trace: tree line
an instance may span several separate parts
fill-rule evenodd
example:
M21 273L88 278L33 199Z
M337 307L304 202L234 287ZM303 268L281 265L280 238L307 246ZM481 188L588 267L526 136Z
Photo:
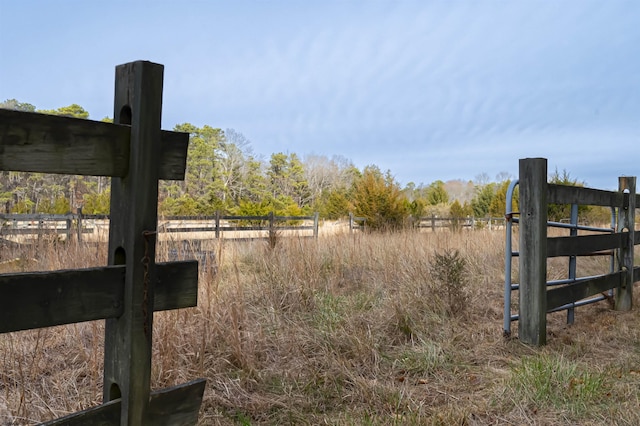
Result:
M266 215L270 212L285 216L300 216L318 212L322 218L334 220L346 217L350 212L365 218L369 229L386 229L406 226L412 218L434 215L457 218L468 217L502 217L505 211L506 193L511 178L503 172L492 182L483 174L474 181L436 181L426 185L411 182L402 188L389 170L383 172L375 164L359 169L348 159L338 156L308 155L302 158L296 153L273 153L267 160L254 154L249 140L241 133L233 129L224 130L206 125L199 127L189 123L175 125L173 131L190 133L186 173L184 181L159 181L159 214L200 216L218 213L233 215ZM109 212L110 184L108 177L75 176L1 171L0 176L0 207L7 213L66 213L80 207L87 214L105 214ZM3 108L88 119L90 114L81 106L74 104L53 110L39 110L33 105L11 99L0 103ZM551 177L551 182L578 185L584 184L572 178L565 170L561 175L557 170ZM551 206L550 220L567 218L568 206ZM582 209L581 215L594 214L593 209ZM517 211L517 195L513 202ZM113 121L106 116L102 121Z

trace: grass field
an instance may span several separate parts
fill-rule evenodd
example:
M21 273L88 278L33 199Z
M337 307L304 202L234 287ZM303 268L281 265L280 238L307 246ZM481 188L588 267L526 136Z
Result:
M167 387L200 377L208 379L200 419L202 425L304 424L351 425L534 425L640 425L640 313L637 289L632 312L614 312L606 301L577 309L575 325L567 326L564 313L549 314L547 346L534 349L502 335L502 292L504 280L504 232L455 232L339 235L314 239L280 238L273 249L264 241L237 243L220 241L215 250L215 261L201 271L199 307L155 314L152 388ZM0 335L0 425L35 424L101 403L103 322L92 322ZM3 252L4 272L87 267L106 264L106 248L70 245L47 245L21 252ZM578 275L606 272L608 261L589 257L578 261ZM548 265L551 279L564 275L567 261L555 260ZM167 249L159 247L159 260L166 260Z

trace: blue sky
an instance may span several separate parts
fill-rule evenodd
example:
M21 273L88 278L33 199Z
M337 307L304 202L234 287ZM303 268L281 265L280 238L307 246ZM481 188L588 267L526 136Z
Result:
M517 177L519 157L547 157L550 171L565 169L589 186L616 189L618 175L640 175L640 1L599 0L523 1L402 1L310 0L288 1L70 1L0 0L0 101L13 98L47 110L77 102L89 111L93 120L112 115L114 66L141 58L165 65L163 128L186 122L235 130L247 136L255 153L268 157L277 152L347 157L360 168L371 163L391 172L402 185L453 179L470 180L485 172L492 178L502 171Z

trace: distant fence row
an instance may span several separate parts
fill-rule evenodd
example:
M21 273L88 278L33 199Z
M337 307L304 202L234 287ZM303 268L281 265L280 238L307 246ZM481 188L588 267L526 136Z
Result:
M212 216L168 216L159 219L158 228L159 233L212 233L215 238L223 237L223 233L233 233L236 239L239 232L251 231L271 234L282 231L300 231L314 237L318 237L318 213L311 216L277 216L273 213L263 216L224 216L218 213ZM109 215L91 215L83 214L79 208L77 213L59 214L0 214L0 236L29 235L35 235L39 236L51 234L65 235L67 239L75 238L82 242L84 234L106 233L109 225Z
M160 218L158 228L159 233L177 234L182 233L206 233L214 238L240 239L257 238L267 238L275 232L292 231L299 235L317 238L319 234L319 213L308 216L278 216L272 213L262 216L223 215L219 213L211 216L167 216ZM95 236L98 240L106 238L108 231L109 215L83 214L79 208L76 213L60 214L0 214L0 236L22 236L65 235L67 240L74 238L78 241L83 241L85 234L105 234L103 238ZM504 229L505 218L460 218L440 217L433 215L411 220L409 225L413 228L435 232L453 229ZM347 228L349 232L366 230L366 219L350 214Z
M420 229L430 229L433 233L439 230L452 229L468 229L466 230L483 229L493 230L496 229L504 229L505 223L505 217L487 217L483 218L467 217L454 218L450 217L439 217L435 215L426 217L422 217L418 219L413 219L413 226Z

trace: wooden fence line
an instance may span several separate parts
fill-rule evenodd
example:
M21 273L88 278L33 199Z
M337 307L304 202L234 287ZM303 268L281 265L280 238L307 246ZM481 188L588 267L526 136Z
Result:
M165 216L158 218L162 221L158 228L158 233L205 232L213 232L216 239L222 237L223 232L264 231L270 232L290 230L295 231L312 231L313 238L319 238L319 216L317 212L310 216L278 216L272 213L264 216L254 216L222 215L218 213L212 216ZM79 208L76 213L58 214L0 214L0 235L25 235L64 234L69 241L73 236L78 241L82 241L82 235L94 233L94 229L83 225L86 220L108 220L110 215L91 215L83 214ZM433 232L448 229L501 229L505 223L505 218L482 218L468 217L462 218L440 217L433 215L413 220L411 226L415 229L429 229ZM349 218L349 233L365 230L367 220L363 217L357 217L350 213ZM202 226L173 225L170 221L210 222L210 224ZM278 223L313 221L311 225L298 224L288 225L282 225ZM241 222L258 222L258 224L244 224L232 225L223 223L232 221Z
M231 215L223 216L218 212L213 216L196 217L184 216L166 216L162 219L169 221L175 220L190 221L211 221L212 226L196 227L170 227L168 223L159 230L162 232L174 233L183 232L215 232L215 238L220 238L222 233L226 231L268 231L271 236L274 232L286 230L293 230L300 231L311 230L313 238L318 238L319 232L319 213L315 212L312 216L277 216L272 212L265 216L245 216ZM258 222L258 224L221 225L221 221ZM313 221L312 225L294 225L284 226L277 223ZM262 225L261 222L266 222L266 225Z
M286 230L303 231L311 231L314 238L319 237L319 212L309 216L279 216L272 213L262 216L222 215L218 212L211 216L186 216L182 215L164 216L158 218L162 221L158 228L158 232L163 233L198 232L214 232L216 239L221 237L224 232L263 231L273 232ZM35 214L0 214L0 235L40 235L53 233L66 235L67 241L74 237L78 241L82 241L82 235L93 233L94 229L84 226L84 221L91 220L108 220L110 215L90 214L84 214L80 208L76 213L58 214L39 213ZM411 220L411 227L415 229L429 229L433 232L448 229L486 229L491 230L504 228L505 218L487 217L483 218L467 217L462 218L442 217L433 215ZM364 230L366 226L366 217L357 217L349 213L349 232L360 231ZM173 225L169 221L211 222L209 226L189 226ZM278 223L314 221L311 225L298 224L288 225L280 225ZM232 221L241 222L258 222L258 224L244 224L232 225L223 223Z
M114 124L16 111L0 110L0 170L53 173L112 176L108 267L18 274L0 274L0 333L99 319L106 319L105 332L103 387L103 404L47 423L51 425L93 424L118 425L183 425L196 424L206 381L201 379L154 393L150 392L153 311L197 306L198 263L194 261L155 263L157 216L158 179L184 179L188 134L160 131L162 98L163 66L143 60L116 66Z
M413 219L412 226L422 229L430 229L434 232L440 229L446 228L457 229L468 229L472 230L481 228L490 230L503 228L506 221L504 217L494 218L496 217L490 217L478 218L470 216L464 217L439 217L435 215L417 218L419 219Z
M272 232L288 230L305 231L311 231L314 238L318 238L319 222L319 216L317 212L310 216L278 216L272 213L264 216L225 216L218 214L211 216L164 216L158 228L158 233L203 232L215 232L215 238L220 238L223 232L238 231L265 231ZM79 208L77 213L59 214L0 214L0 231L0 235L40 235L50 233L65 234L68 241L74 235L78 242L82 240L82 234L92 233L93 229L85 227L83 223L87 220L108 220L110 215L85 215ZM169 221L211 222L205 226L189 226L182 224L172 225ZM258 224L246 224L231 225L222 223L222 221L253 222L258 222ZM282 225L280 223L313 221L311 225L298 224L290 225ZM1 225L4 220L5 226ZM23 225L26 221L27 225Z
M636 194L636 177L619 177L619 191L608 191L571 186L547 184L547 160L543 158L520 159L519 168L520 201L519 226L520 238L519 245L520 273L519 296L519 339L527 344L540 345L546 344L546 314L552 310L611 289L614 289L614 310L630 310L632 306L633 284L640 279L640 267L634 266L634 246L640 243L640 233L635 233L635 208L639 205L640 195ZM617 225L614 233L597 235L580 235L576 232L567 237L548 237L547 210L550 203L559 204L608 206L617 209ZM547 289L547 257L566 256L573 260L577 256L589 255L615 249L617 261L617 271L597 277L577 278L567 285Z

